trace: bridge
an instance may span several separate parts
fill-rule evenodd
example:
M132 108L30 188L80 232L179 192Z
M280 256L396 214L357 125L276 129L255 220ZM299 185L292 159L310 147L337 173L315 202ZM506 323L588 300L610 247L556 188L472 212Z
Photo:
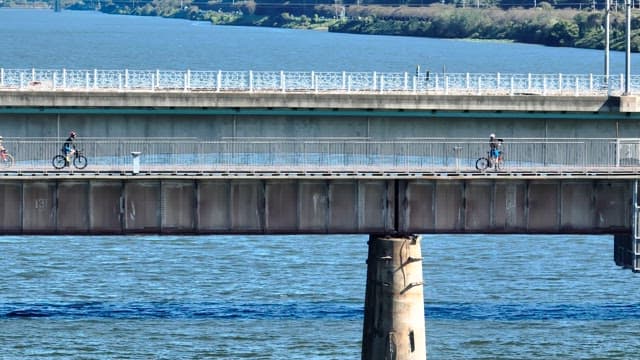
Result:
M640 237L638 233L638 182L640 167L640 113L636 96L622 93L621 77L601 77L592 75L347 73L49 70L0 70L0 121L6 146L17 162L0 173L0 231L6 234L120 234L149 233L220 234L370 234L362 359L376 359L394 355L399 359L426 358L420 246L418 233L612 234L615 263L640 272ZM88 168L54 170L50 161L71 128L80 133L80 147L89 160ZM474 161L486 153L488 133L505 139L505 165L501 170L478 171Z

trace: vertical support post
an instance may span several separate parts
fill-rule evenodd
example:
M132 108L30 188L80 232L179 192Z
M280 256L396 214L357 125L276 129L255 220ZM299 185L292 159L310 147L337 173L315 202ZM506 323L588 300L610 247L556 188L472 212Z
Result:
M404 81L403 88L405 92L408 91L408 73L406 72L404 72Z
M514 95L514 78L515 77L511 76L510 81L510 95Z
M374 71L372 75L372 79L373 83L372 84L372 91L375 91L377 87L377 73Z
M125 88L129 88L129 73L128 69L125 69L125 73L124 86Z
M221 70L218 70L216 82L216 92L220 92L221 88L222 74Z
M342 73L342 89L345 90L347 89L347 78L346 73L344 70Z
M626 9L625 16L625 54L625 89L623 95L630 95L631 93L631 53L630 55L631 49L631 0L625 0Z
M311 71L311 90L315 89L315 72L313 71Z
M284 94L286 91L286 80L284 71L280 71L280 78L281 90Z
M604 66L605 84L609 85L610 65L610 19L611 5L610 0L606 0L605 5L605 40L604 44L605 49L604 54Z
M563 86L563 78L562 73L559 73L558 78L558 86L559 94L562 94Z
M380 360L393 359L397 360L426 359L426 343L421 249L419 236L410 235L384 236L370 235L369 240L369 250L367 262L367 278L363 329L362 360Z

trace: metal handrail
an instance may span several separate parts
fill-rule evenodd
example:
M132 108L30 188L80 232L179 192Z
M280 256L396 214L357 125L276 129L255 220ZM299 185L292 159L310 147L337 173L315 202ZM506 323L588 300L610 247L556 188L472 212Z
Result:
M214 141L181 139L81 138L76 145L89 160L89 169L122 171L130 169L132 160L131 152L140 152L139 160L141 169L167 170L192 168L205 171L239 169L250 170L273 169L320 170L353 170L360 169L385 171L434 170L446 170L463 171L474 170L477 158L486 156L489 147L486 139L473 139L450 141L439 139L409 140L356 140L349 138L315 140L311 139L219 140ZM502 171L540 170L571 171L624 168L640 170L640 139L506 139L503 148L505 160ZM4 145L16 160L11 170L52 170L52 156L59 154L62 142L49 139L19 139L5 138Z
M15 89L26 91L107 91L130 92L142 91L165 92L171 91L200 92L329 93L380 93L495 95L562 95L566 96L619 95L625 92L623 74L613 75L575 74L459 73L362 72L237 71L147 70L51 69L0 69L0 90ZM635 75L630 78L631 92L638 90L635 84L640 84L640 76Z

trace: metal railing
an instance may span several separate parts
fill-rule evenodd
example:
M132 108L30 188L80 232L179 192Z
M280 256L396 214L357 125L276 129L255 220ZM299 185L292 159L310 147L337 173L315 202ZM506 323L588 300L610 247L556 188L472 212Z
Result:
M621 95L625 89L623 74L609 76L589 74L446 73L370 72L230 71L154 70L114 70L38 69L0 69L0 89L17 89L27 91L45 90L50 91L180 91L237 92L330 93L398 93L431 94L508 95L525 94L579 96L594 95ZM640 89L640 75L630 77L630 87L633 93Z
M243 138L212 141L185 138L173 139L136 139L84 138L76 145L89 160L86 170L99 171L130 171L132 166L132 152L139 152L140 171L170 171L179 170L202 171L385 171L475 171L476 160L487 155L489 142L485 139L439 139L411 138L388 141L348 138L319 139L315 140ZM640 139L507 139L502 148L505 160L501 171L525 171L530 172L599 170L606 171L619 169L640 171ZM8 170L15 171L40 170L44 171L53 170L52 158L60 152L62 141L54 139L37 139L29 138L15 139L5 138L4 146L15 159L15 164ZM0 172L8 169L0 167Z

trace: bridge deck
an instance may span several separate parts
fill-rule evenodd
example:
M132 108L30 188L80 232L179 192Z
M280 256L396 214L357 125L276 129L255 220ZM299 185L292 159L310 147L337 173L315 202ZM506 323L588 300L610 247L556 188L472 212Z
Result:
M4 170L0 174L0 179L55 178L128 178L135 177L148 179L169 178L241 178L254 179L258 178L269 179L326 179L345 178L368 179L432 179L455 178L468 179L474 178L481 179L564 179L568 178L583 179L640 179L640 167L577 169L512 169L497 171L489 171L445 169L382 170L367 170L363 169L341 170L280 169L274 168L267 168L255 169L241 168L218 170L200 170L195 167L186 167L166 169L141 170L135 174L131 169L116 170L95 168L87 170L73 170L25 169Z

